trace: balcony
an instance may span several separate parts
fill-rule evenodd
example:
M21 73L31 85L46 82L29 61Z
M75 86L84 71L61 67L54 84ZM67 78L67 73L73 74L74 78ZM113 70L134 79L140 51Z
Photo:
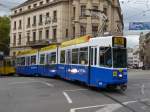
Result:
M36 23L32 24L32 27L35 27L36 25Z
M39 48L50 45L51 44L56 44L57 42L57 40L55 39L51 39L53 40L42 40L28 41L26 44L26 45L34 48Z
M31 27L29 23L26 27L29 28Z
M57 18L53 18L52 22L55 23L57 22Z
M43 22L39 22L39 26L43 25Z
M23 28L21 27L20 25L18 28L19 30Z

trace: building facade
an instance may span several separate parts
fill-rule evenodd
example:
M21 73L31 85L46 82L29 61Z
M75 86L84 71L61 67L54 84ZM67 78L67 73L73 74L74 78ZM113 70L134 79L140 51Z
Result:
M16 52L20 50L30 49L32 45L41 43L42 44L54 42L62 42L62 41L74 38L80 37L80 36L88 34L92 36L96 36L97 32L102 28L103 32L108 32L112 35L123 34L123 19L119 2L119 0L27 0L27 1L20 5L12 9L11 18L10 49L10 56L15 56ZM104 22L102 17L96 15L101 15L102 12L108 19L107 23L102 27L103 24ZM91 13L90 9L95 10Z
M141 33L139 41L140 49L140 59L143 63L144 66L149 66L150 68L150 33L145 34Z

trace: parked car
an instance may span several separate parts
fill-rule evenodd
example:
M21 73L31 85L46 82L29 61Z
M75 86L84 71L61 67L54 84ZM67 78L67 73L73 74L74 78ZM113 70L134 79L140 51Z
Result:
M143 65L142 70L149 70L150 69L150 65Z

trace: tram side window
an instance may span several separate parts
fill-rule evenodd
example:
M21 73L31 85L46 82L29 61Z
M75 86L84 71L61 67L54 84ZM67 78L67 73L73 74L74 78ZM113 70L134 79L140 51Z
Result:
M20 64L20 58L17 58L16 61L18 67Z
M72 64L78 64L79 63L78 60L79 62L78 56L79 58L78 53L79 55L78 49L72 49Z
M60 63L64 64L65 62L65 50L63 50L62 52L61 50L60 62Z
M51 55L50 53L48 59L49 57L48 61L49 59L48 63L51 64L56 64L56 52L52 52Z
M35 65L36 63L36 56L31 56L31 65Z
M108 67L112 67L112 58L111 51L111 47L100 47L100 54L99 52L100 58L100 66Z
M45 62L45 54L41 54L40 57L40 64L44 64Z
M80 48L79 55L79 64L86 65L88 64L88 47L83 47L85 48Z
M30 65L30 57L26 57L26 64L27 66Z
M25 57L22 57L20 63L22 66L25 65Z

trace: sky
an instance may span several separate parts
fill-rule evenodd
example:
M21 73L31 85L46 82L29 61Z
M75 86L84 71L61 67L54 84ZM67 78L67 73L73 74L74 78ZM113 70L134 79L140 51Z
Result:
M124 19L124 35L126 35L129 39L128 38L130 44L128 45L132 46L136 45L138 42L138 40L139 36L138 36L140 32L148 32L146 31L130 31L128 30L129 26L129 22L150 22L150 0L120 0L120 2L121 6ZM10 14L10 10L9 9L27 0L0 0L0 16L4 15L8 15ZM132 42L134 43L131 43Z

